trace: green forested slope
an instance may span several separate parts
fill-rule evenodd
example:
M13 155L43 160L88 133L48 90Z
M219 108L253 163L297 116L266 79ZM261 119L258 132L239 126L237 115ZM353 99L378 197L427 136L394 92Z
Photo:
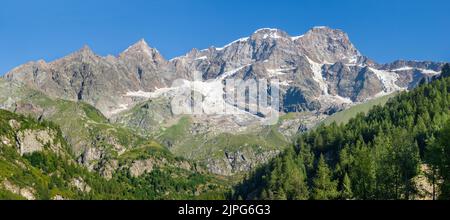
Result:
M188 162L174 156L166 150L150 146L133 149L119 157L119 164L122 168L115 172L109 181L97 173L89 171L77 163L69 152L71 147L66 143L58 126L50 122L43 121L39 122L32 118L19 115L0 109L0 199L199 199L210 198L219 199L224 198L224 193L227 189L224 181L195 170L155 164L152 171L138 176L130 175L129 164L139 160L164 161L168 164L172 163L187 164Z
M236 187L234 194L235 198L249 199L410 199L431 198L450 199L450 193L450 77L450 69L447 64L443 71L442 76L430 83L422 85L410 92L403 92L388 102L384 107L376 106L367 114L359 114L344 125L331 124L321 126L297 139L297 143L267 165L257 170L241 184ZM419 189L418 182L424 175L436 190L429 195L424 195L424 191Z

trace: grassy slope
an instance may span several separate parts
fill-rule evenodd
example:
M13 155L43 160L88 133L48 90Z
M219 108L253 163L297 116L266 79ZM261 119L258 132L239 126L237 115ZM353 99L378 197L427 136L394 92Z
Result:
M337 113L327 118L322 122L320 124L328 125L333 123L334 121L338 124L344 124L348 122L348 121L359 113L366 113L375 106L377 105L381 105L382 106L387 103L388 100L393 97L397 95L399 93L392 93L392 94L380 97L369 101L365 103L360 104L350 107L350 108L343 111Z
M0 81L0 92L4 95L0 95L0 103L4 103L13 96L14 102L24 105L32 105L34 109L17 109L18 113L32 116L36 118L40 116L44 110L44 119L51 121L60 126L65 137L72 147L72 150L75 155L79 156L86 146L90 147L94 145L101 148L111 149L111 153L114 153L111 143L116 143L128 148L136 147L147 144L147 142L153 140L147 140L129 129L115 124L111 124L99 111L90 105L82 102L74 102L65 100L49 98L40 92L29 89L16 84L7 84L2 78ZM15 110L12 106L9 110Z
M237 134L223 133L216 135L193 135L189 134L189 128L191 125L191 119L188 117L182 117L178 122L166 129L163 129L158 137L161 142L166 143L170 141L171 151L176 155L183 156L201 161L207 159L218 159L224 157L224 151L232 152L246 148L258 152L270 150L279 150L289 145L287 141L273 126L265 128L261 131L255 132L248 132Z

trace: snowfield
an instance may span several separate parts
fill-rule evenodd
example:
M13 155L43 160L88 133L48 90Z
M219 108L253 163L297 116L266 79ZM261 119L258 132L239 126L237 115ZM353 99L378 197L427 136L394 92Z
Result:
M387 94L397 91L404 89L400 87L396 84L398 77L397 73L393 72L386 71L374 69L375 68L369 68L369 70L376 74L376 75L381 81L384 87L384 92Z

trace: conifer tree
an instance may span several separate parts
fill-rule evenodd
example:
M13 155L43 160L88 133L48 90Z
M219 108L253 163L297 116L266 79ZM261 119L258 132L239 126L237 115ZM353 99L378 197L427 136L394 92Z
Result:
M352 199L353 197L353 193L351 187L351 181L347 173L345 173L344 176L342 183L341 192L341 198L347 200Z
M332 179L331 171L326 163L323 155L321 155L318 163L317 168L316 175L313 181L313 193L312 198L316 200L328 200L337 198L338 194L337 187L337 183L334 181Z

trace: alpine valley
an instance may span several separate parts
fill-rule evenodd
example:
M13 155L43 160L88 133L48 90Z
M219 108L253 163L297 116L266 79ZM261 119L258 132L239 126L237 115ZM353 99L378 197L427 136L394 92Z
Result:
M363 178L365 168L350 163L359 163L357 157L370 158L369 154L401 155L400 153L370 152L365 149L378 142L398 144L376 138L370 129L379 125L385 133L396 127L410 127L420 119L426 124L448 117L449 105L448 80L444 77L447 66L441 62L401 60L382 65L360 53L343 31L326 27L314 27L302 36L292 36L279 29L259 29L249 36L234 41L220 48L194 49L182 56L167 60L143 39L116 56L98 56L87 46L63 58L49 62L42 60L30 62L15 68L0 78L0 139L0 199L311 199L361 198L366 199L389 198L375 188L370 195L351 180ZM280 81L280 106L278 123L263 126L259 122L265 115L249 111L245 105L235 105L221 95L213 92L213 88L224 85L227 79L266 81L275 79ZM406 182L393 198L429 198L430 191L424 185L430 184L425 174L427 170L444 171L425 161L426 143L438 143L439 133L445 126L436 122L433 128L410 138L412 145L418 144L418 171L404 178L415 179L408 186ZM177 115L171 104L175 98L181 98L187 108L191 107L190 97L183 94L185 85L194 85L204 104L202 114L188 115ZM403 110L392 106L408 101L407 95L420 96L422 89L440 94L439 102L423 98L424 107L414 105ZM383 123L388 114L404 116L407 112L415 112L417 117L408 124L406 118L389 126ZM228 106L239 114L223 115L214 113L217 105ZM440 109L441 118L430 113L423 117L427 102ZM339 136L327 135L330 129L343 130L353 133ZM448 175L441 175L432 180L444 186ZM343 196L344 188L353 194ZM384 116L377 117L376 111L382 112ZM338 160L346 155L346 163ZM445 196L445 186L439 192ZM334 188L336 193L324 190ZM330 179L323 184L320 179ZM356 166L360 172L350 169ZM375 171L366 175L377 175Z

